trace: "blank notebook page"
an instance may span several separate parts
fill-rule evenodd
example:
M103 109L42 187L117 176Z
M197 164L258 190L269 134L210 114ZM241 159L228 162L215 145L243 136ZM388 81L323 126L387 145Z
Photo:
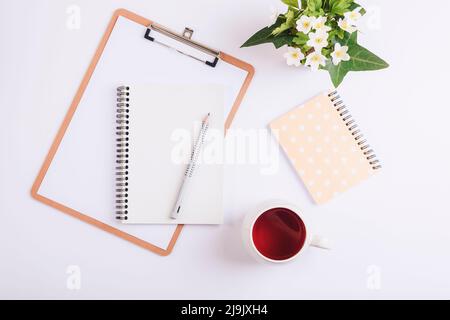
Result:
M208 151L214 152L214 146L221 147L224 134L223 87L216 85L184 85L156 84L154 85L130 85L128 90L129 98L129 127L127 131L129 139L129 151L125 153L129 157L127 195L128 205L125 223L180 224L222 224L223 214L222 200L223 194L223 168L220 160ZM210 112L209 125L202 149L183 201L183 210L177 220L169 218L175 204L191 154L193 145L197 139L202 119ZM206 153L211 157L205 158Z

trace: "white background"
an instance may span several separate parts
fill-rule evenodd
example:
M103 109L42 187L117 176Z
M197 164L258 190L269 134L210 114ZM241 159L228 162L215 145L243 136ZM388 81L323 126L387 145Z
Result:
M172 255L163 258L67 216L32 199L29 191L53 139L110 18L116 8L123 7L180 31L187 25L195 30L195 38L251 63L256 67L256 75L234 123L235 128L265 128L269 121L331 85L327 74L287 67L282 58L283 48L276 52L271 45L242 49L238 48L249 36L267 23L271 5L278 6L277 0L231 1L12 1L0 0L0 85L2 122L0 139L0 298L159 298L163 299L198 298L280 298L291 299L330 298L450 298L450 207L448 203L450 177L448 75L450 71L446 58L450 45L446 29L450 4L446 1L409 1L360 1L373 12L364 21L359 42L391 63L389 69L377 72L349 74L340 88L340 92L385 166L380 174L323 207L314 205L284 157L280 157L280 169L277 175L263 175L259 166L237 165L228 170L226 187L226 223L219 227L189 226L184 229ZM281 198L295 203L311 215L318 229L333 240L333 251L310 248L303 257L287 265L266 266L255 263L245 252L240 239L241 222L245 213L260 202L272 198ZM81 290L68 290L66 269L72 265L80 266L81 274ZM77 31L67 28L67 7L77 4L81 9L81 27Z

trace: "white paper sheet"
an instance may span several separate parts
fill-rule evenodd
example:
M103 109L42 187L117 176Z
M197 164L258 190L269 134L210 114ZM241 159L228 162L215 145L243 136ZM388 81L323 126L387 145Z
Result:
M128 130L119 131L128 134L120 137L129 139L128 152L124 151L120 154L127 156L127 168L120 170L120 173L127 172L126 176L118 176L122 184L124 178L128 178L125 192L124 186L120 186L120 195L128 201L126 210L121 206L120 215L127 224L145 223L158 224L221 224L223 220L223 162L221 158L224 132L223 87L216 85L189 85L168 84L154 85L130 85L127 91L129 102L128 113L120 113L128 117ZM202 120L209 113L208 130L203 138L203 145L197 158L192 176L184 178L194 145L197 141ZM176 220L170 217L175 205L182 182L185 182L181 210Z

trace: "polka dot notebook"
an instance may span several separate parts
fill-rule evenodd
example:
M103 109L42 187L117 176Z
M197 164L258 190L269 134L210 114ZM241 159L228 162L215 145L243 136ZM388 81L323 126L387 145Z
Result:
M315 202L319 204L324 203L374 174L381 166L374 153L362 135L360 130L336 91L331 91L322 94L273 121L269 126L290 160L294 168L305 184Z

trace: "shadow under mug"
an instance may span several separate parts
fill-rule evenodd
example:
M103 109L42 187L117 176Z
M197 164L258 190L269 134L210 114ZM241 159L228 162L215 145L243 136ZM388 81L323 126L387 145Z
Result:
M260 261L276 263L282 263L290 261L296 258L304 252L307 247L313 246L325 249L329 249L329 240L314 233L306 215L297 206L278 200L274 200L265 203L251 212L245 217L243 225L243 236L244 244L252 256Z

